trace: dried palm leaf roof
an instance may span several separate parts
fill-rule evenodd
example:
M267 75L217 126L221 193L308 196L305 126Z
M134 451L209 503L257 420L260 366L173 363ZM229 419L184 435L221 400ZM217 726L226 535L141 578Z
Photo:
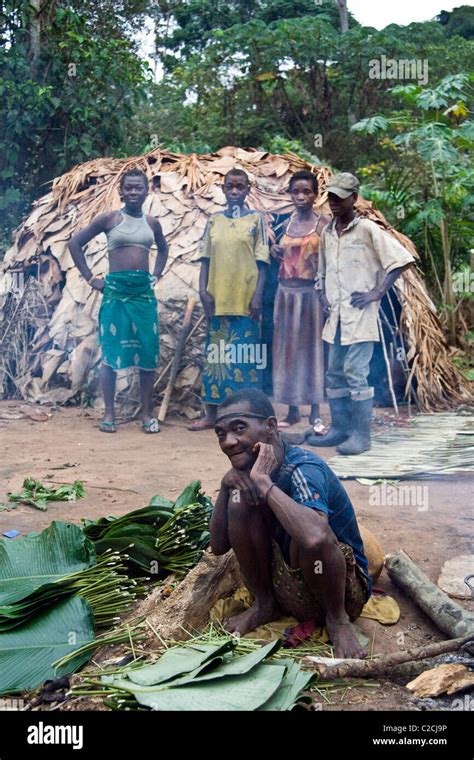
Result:
M89 223L98 214L120 206L119 185L122 174L132 168L139 168L147 174L153 188L144 205L144 211L158 218L170 246L170 258L157 290L160 306L161 336L161 368L166 366L173 354L186 297L197 296L199 267L193 260L209 214L225 207L225 199L220 186L226 173L235 166L246 171L252 181L248 204L264 213L269 223L278 215L289 213L293 207L286 191L290 177L297 170L308 169L317 175L320 190L315 206L319 212L328 212L326 186L331 174L329 169L312 165L294 154L276 155L256 150L225 147L215 153L202 155L182 155L158 148L142 156L126 159L100 158L79 165L53 181L51 191L35 203L31 213L16 231L13 246L6 252L4 270L26 270L34 264L41 282L43 297L50 306L48 320L42 319L29 342L29 356L13 358L7 368L17 393L27 399L66 401L83 389L95 396L97 390L93 370L99 359L96 335L99 295L87 285L75 267L67 247L71 235ZM419 275L412 267L397 282L397 292L402 303L401 324L406 339L411 382L416 378L418 405L424 412L444 409L470 399L466 382L452 363L435 307ZM170 409L192 416L196 414L199 385L199 364L202 358L204 326L196 309L193 338L188 341ZM391 226L373 204L360 197L356 208L362 216L370 218L395 237L418 258L414 245L409 239ZM107 270L106 237L101 234L87 245L88 262L95 275L103 275ZM31 306L28 310L16 308L16 331L31 331ZM119 380L118 391L129 389L129 376ZM167 378L162 370L156 389L162 391ZM4 310L4 325L12 317ZM24 320L24 327L19 326L20 314ZM4 328L2 340L8 346ZM17 365L22 367L20 375L15 369Z

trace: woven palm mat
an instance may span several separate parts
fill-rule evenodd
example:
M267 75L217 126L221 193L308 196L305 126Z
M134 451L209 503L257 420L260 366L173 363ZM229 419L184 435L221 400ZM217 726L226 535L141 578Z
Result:
M413 419L409 428L390 430L373 437L371 450L361 454L350 456L337 455L330 459L329 463L334 472L341 478L411 479L448 474L454 472L474 472L474 415L469 413L437 413L420 415Z

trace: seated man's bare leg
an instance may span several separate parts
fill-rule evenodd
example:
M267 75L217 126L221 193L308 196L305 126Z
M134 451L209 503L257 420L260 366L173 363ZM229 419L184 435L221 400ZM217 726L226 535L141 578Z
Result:
M229 539L239 563L241 572L247 587L253 595L254 603L252 607L241 614L232 617L224 624L228 631L243 635L259 626L278 618L281 613L273 594L272 577L272 519L268 506L250 506L241 492L233 492L230 496L228 506L228 529Z
M321 538L313 549L304 549L300 547L292 547L292 555L297 550L298 560L306 585L321 599L326 612L326 626L335 650L335 658L362 658L367 654L360 645L354 628L345 609L344 603L346 580L346 561L338 545L336 536L328 525L321 532Z

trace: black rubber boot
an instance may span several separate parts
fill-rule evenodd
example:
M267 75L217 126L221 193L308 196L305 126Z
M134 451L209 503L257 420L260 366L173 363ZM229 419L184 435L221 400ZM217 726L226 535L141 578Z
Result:
M371 449L371 435L370 437L373 401L373 397L365 400L352 400L352 416L353 430L351 436L339 446L337 446L337 450L340 454L347 455L355 455Z
M350 395L344 397L329 399L329 403L331 414L331 427L328 433L322 436L311 435L307 437L306 443L312 446L319 447L325 447L334 446L344 441L350 436L352 428L351 423L351 419L352 409Z
M310 428L310 429L306 431L290 433L282 432L280 434L283 441L291 445L300 445L305 443L307 436L311 435L314 429Z

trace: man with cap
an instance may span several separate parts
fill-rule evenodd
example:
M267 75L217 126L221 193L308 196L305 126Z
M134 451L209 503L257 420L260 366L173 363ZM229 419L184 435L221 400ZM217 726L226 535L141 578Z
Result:
M308 436L307 443L314 446L336 446L339 454L354 455L370 449L370 434L374 389L367 384L374 343L379 340L377 315L381 300L402 272L414 262L414 257L392 236L371 220L357 216L354 207L358 196L359 180L352 174L344 172L334 176L326 188L333 219L322 232L320 243L318 273L316 280L325 312L329 315L321 337L330 344L327 377L327 394L331 412L332 426L325 436Z

